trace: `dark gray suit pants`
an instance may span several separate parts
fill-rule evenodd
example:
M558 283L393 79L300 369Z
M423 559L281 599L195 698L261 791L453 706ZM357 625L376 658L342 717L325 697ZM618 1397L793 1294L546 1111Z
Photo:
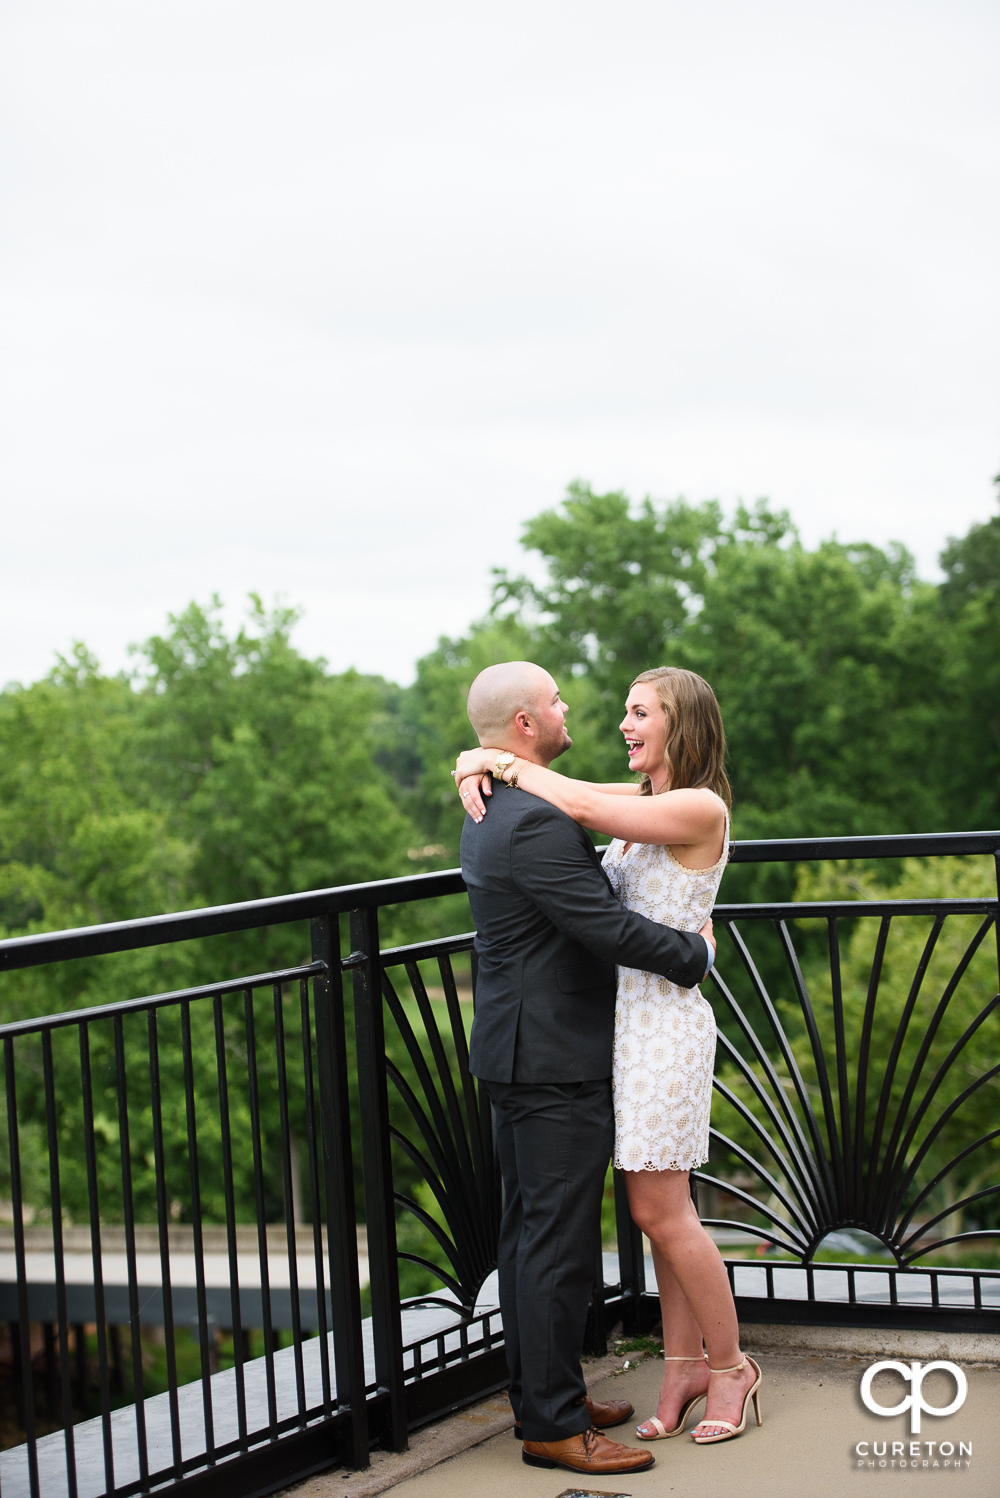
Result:
M493 1104L495 1136L504 1187L504 1208L499 1241L499 1291L513 1410L528 1440L551 1441L569 1438L589 1427L590 1419L582 1402L586 1392L580 1359L599 1243L601 1199L614 1139L614 1124L610 1078L599 1081L553 1084L482 1082Z

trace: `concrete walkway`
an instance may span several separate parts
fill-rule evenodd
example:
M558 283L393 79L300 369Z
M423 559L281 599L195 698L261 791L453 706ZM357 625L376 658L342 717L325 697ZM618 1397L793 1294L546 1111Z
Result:
M408 1453L374 1453L370 1471L356 1474L343 1470L322 1474L287 1491L288 1498L367 1498L390 1490L394 1498L563 1498L584 1493L635 1498L702 1495L706 1498L868 1498L917 1490L928 1498L946 1493L964 1498L1000 1498L1000 1338L931 1335L868 1332L861 1353L844 1343L852 1334L820 1330L748 1327L743 1346L759 1355L764 1374L761 1429L751 1423L742 1438L710 1447L698 1447L687 1437L651 1444L657 1465L644 1474L586 1480L564 1470L541 1471L522 1464L506 1399L496 1397L413 1435ZM943 1357L961 1366L969 1385L964 1406L947 1418L924 1414L920 1434L911 1434L909 1414L880 1418L860 1401L860 1377L872 1362L891 1357L928 1362ZM654 1409L663 1363L651 1357L622 1371L622 1356L590 1366L588 1382L598 1396L631 1399L640 1417ZM923 1387L926 1403L944 1407L954 1398L954 1382L945 1371L928 1372ZM878 1373L872 1391L883 1405L897 1404L910 1389L895 1373ZM638 1447L632 1422L609 1434Z

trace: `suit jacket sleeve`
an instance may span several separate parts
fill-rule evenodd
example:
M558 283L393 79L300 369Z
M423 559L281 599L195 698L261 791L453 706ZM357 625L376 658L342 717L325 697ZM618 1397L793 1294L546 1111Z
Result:
M600 957L623 965L660 974L683 987L692 988L706 975L706 944L703 937L659 924L625 908L616 898L604 873L576 823L543 802L538 812L522 819L511 841L512 874L518 886L557 928Z

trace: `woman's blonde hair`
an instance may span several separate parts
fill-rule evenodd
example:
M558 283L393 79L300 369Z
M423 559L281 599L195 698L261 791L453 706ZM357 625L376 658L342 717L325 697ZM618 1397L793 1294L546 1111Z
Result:
M642 672L630 685L650 683L654 686L667 720L665 760L669 773L669 790L706 787L722 798L730 810L732 805L731 787L725 770L726 740L720 708L711 686L696 673L681 668L661 667ZM650 777L643 774L639 795L653 795Z

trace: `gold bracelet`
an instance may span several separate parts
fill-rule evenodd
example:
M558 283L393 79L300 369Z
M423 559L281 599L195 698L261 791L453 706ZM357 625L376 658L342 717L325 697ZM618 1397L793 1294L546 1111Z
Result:
M517 788L520 769L525 767L526 760L519 763L515 760L515 766L509 780L503 782L510 788Z

